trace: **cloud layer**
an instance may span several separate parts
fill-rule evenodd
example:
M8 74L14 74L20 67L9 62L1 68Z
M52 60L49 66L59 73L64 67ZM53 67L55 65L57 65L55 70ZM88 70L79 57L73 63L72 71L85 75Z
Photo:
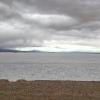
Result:
M98 0L47 0L0 0L0 48L29 48L34 47L34 49L36 49L48 51L90 51L100 52L100 1Z

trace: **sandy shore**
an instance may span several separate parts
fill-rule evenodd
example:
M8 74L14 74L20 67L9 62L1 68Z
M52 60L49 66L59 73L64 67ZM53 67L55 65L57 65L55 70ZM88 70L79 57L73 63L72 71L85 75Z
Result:
M15 82L10 82L7 80L0 80L0 100L100 100L100 81L97 82L93 81L88 81L90 82L86 81L55 81L57 80L53 81L31 81L19 80Z

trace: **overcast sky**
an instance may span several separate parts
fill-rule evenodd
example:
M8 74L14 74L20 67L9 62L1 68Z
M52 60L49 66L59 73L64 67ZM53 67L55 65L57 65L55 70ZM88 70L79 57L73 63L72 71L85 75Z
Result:
M72 51L76 50L81 51L100 51L100 0L0 0L0 48L10 48L35 47L37 50L37 47L42 49L54 51L58 50L65 51L72 50Z

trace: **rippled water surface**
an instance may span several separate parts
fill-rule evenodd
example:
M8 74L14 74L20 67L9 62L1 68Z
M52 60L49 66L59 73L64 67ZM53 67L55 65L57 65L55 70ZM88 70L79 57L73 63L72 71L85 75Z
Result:
M18 80L19 79L36 80L93 80L100 81L100 54L78 53L0 53L0 79Z

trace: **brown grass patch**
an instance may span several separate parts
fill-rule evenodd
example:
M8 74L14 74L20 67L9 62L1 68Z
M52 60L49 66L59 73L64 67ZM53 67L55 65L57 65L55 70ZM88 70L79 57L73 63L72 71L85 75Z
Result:
M7 80L0 80L0 100L100 100L100 82L96 82L92 81L91 82L83 81L55 81L57 80L53 81L29 81L21 80L14 82L10 82Z

